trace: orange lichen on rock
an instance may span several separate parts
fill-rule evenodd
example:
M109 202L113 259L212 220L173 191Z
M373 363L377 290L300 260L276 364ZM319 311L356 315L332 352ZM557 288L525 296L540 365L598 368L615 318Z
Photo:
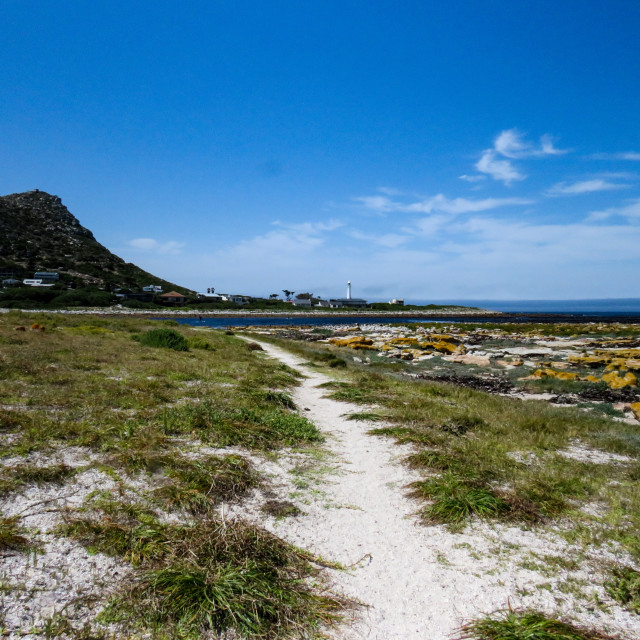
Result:
M432 349L439 352L444 353L452 354L457 353L461 354L466 353L466 348L462 345L457 345L453 343L442 340L443 341L429 342L425 343L421 346L426 349Z
M31 329L35 331L45 331L45 327L42 325L38 323L34 323L31 325Z
M539 369L533 372L532 376L539 379L546 378L553 378L563 380L579 380L579 377L577 373L571 373L564 371L559 371L549 368Z
M627 372L623 377L617 372L613 371L602 376L602 381L606 382L611 389L620 389L629 386L635 386L637 383L637 378L633 373Z
M354 349L366 349L377 350L372 346L374 341L364 336L354 336L349 338L330 338L329 343L339 346L345 346Z
M604 355L596 356L592 355L588 356L575 356L571 355L573 356L569 356L568 361L572 364L579 366L585 366L593 368L597 368L609 364L612 358L612 355L602 356Z
M630 408L633 413L635 418L640 421L640 402L635 402L637 403L632 403L630 404Z

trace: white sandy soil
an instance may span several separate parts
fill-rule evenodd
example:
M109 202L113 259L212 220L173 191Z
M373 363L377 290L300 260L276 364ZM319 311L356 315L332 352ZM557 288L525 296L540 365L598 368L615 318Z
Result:
M569 557L577 551L554 533L477 522L458 535L441 526L422 526L415 515L419 505L405 497L406 485L416 478L399 461L410 449L394 445L390 439L368 435L367 431L381 424L347 420L344 414L362 412L364 408L325 398L326 390L318 387L330 378L302 364L303 360L270 344L260 343L267 354L304 373L306 377L294 393L294 400L303 413L328 436L327 445L335 461L335 471L300 503L306 515L282 520L269 519L265 525L287 540L327 559L352 568L346 571L330 571L334 589L364 604L343 624L332 630L333 637L343 639L397 640L414 638L449 639L459 626L473 617L507 607L532 607L599 630L620 633L623 638L640 638L640 618L618 607L601 588L602 577L593 567L600 563L618 560L614 550L595 549L578 571L539 572L535 562L548 556ZM282 459L281 492L287 490L289 461Z

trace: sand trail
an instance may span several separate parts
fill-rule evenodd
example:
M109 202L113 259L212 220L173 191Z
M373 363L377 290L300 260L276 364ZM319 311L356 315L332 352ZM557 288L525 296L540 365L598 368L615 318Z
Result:
M327 500L320 499L304 508L308 515L279 523L275 531L288 540L332 561L354 566L347 572L334 572L335 586L347 595L368 605L358 612L351 624L342 627L335 637L386 640L406 638L447 638L469 612L460 610L460 599L468 597L470 575L456 575L438 560L441 551L439 543L442 536L453 537L439 528L425 529L415 521L416 504L404 497L403 487L412 479L398 458L409 450L393 445L388 439L369 436L366 431L378 425L368 422L347 420L344 415L362 411L362 407L326 398L327 390L317 386L331 379L303 365L301 359L272 345L260 343L268 354L301 371L307 376L293 394L296 403L313 423L328 436L327 446L337 458L336 473L323 488L334 507L327 508Z
M318 386L332 379L304 364L302 359L275 346L260 343L267 354L302 372L306 376L292 394L299 409L327 436L326 447L331 452L333 471L319 481L319 492L311 492L302 506L306 515L277 521L272 518L263 524L288 541L326 559L351 568L346 571L330 570L333 590L364 604L345 623L329 631L338 640L452 640L460 626L470 620L508 607L533 609L627 639L640 639L640 619L619 606L603 591L603 577L593 568L621 561L616 551L604 548L590 549L590 561L573 570L537 571L531 567L531 559L570 558L582 553L551 528L529 528L495 522L472 521L461 533L452 533L442 526L423 526L415 515L420 505L406 497L408 484L419 477L401 463L401 458L411 452L410 446L397 446L388 438L371 436L367 432L381 423L349 420L344 415L363 412L363 407L326 398L327 390ZM280 478L287 475L284 464L280 470ZM606 602L606 607L594 606L594 602Z

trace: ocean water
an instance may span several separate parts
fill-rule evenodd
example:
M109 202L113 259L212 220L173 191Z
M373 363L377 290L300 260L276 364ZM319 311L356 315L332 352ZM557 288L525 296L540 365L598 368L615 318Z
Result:
M549 300L456 300L420 301L406 300L406 304L452 304L466 306L475 306L487 310L517 313L559 313L608 315L615 314L627 314L640 315L640 298L617 298L614 299Z

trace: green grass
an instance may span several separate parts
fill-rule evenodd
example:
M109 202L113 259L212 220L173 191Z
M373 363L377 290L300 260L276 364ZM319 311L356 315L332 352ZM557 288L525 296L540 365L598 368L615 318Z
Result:
M221 409L219 405L207 401L194 405L186 405L165 411L163 418L162 428L167 435L190 434L213 446L240 446L258 450L267 450L285 446L297 446L310 443L318 443L324 440L317 428L304 417L283 408L263 408L255 403L253 407ZM268 399L268 403L273 404L272 400Z
M10 467L4 467L0 472L0 495L20 490L24 485L33 484L39 485L49 483L58 484L62 484L68 479L77 473L76 469L72 468L65 464L60 464L44 467L28 464L22 464Z
M23 535L23 531L19 524L19 517L4 517L0 516L0 550L7 550L28 551L32 546L28 539Z
M178 351L188 351L189 347L189 343L187 339L175 330L163 328L164 329L153 329L134 337L140 344L150 347L162 348L166 348Z
M237 521L226 523L211 518L191 525L162 525L156 518L131 506L102 500L88 507L102 506L100 520L83 517L71 518L63 532L77 539L90 549L124 558L137 568L136 578L117 594L101 617L102 622L120 621L131 628L164 633L171 637L198 638L204 633L234 629L245 638L285 638L315 628L319 623L335 620L344 604L340 599L316 593L309 585L307 578L319 578L309 557L258 527Z
M0 387L4 408L0 410L0 432L11 435L0 454L6 457L42 452L43 457L69 445L88 448L88 463L117 482L112 493L94 492L80 510L62 512L65 522L55 534L72 537L93 552L104 553L130 562L135 573L124 579L106 615L126 617L127 633L166 638L194 638L232 628L242 636L262 638L313 637L320 624L334 619L345 603L325 594L321 578L311 558L257 527L216 519L220 502L241 502L254 488L266 488L266 481L243 455L202 455L201 448L208 445L274 452L286 447L313 446L323 441L320 431L297 412L289 391L298 383L299 373L248 348L246 342L226 333L158 323L143 318L9 313L0 316ZM0 491L11 492L34 483L62 483L87 467L39 466L23 463L0 472ZM26 551L32 548L16 517L0 519L0 547ZM189 350L172 350L173 339L150 340L133 341L132 336L159 336L177 335L189 345ZM99 637L94 621L85 629L64 628L70 637ZM276 518L296 514L295 505L284 504L271 507ZM44 324L46 332L13 332L14 325Z
M604 452L619 453L637 459L640 455L640 437L635 426L612 420L609 416L568 407L551 406L541 401L523 401L434 380L418 380L405 377L394 367L350 366L339 378L323 385L334 399L355 403L371 404L378 408L365 411L385 416L386 426L368 431L371 435L391 438L399 444L411 444L415 449L405 462L425 475L421 491L412 491L426 523L448 523L459 529L472 519L480 517L532 525L561 521L563 534L573 542L589 546L618 542L635 557L640 559L640 495L636 489L640 474L639 464L590 464L556 454L576 443ZM336 350L332 346L299 341L287 342L266 338L314 362L327 362L327 356ZM540 325L503 327L505 335L520 344L540 329ZM605 516L589 516L580 511L580 505L597 502ZM590 326L582 329L599 338L603 333ZM554 334L551 327L542 327L547 335Z
M166 473L176 481L158 488L153 493L154 497L170 509L180 508L195 513L208 513L219 501L233 501L245 495L253 488L259 485L260 481L257 474L245 459L237 455L229 455L222 457L212 457L205 460L189 460L175 455L166 461Z
M432 501L429 505L422 510L421 515L428 522L447 523L456 526L474 516L481 518L493 518L510 510L509 505L502 499L485 486L460 478L449 471L440 476L413 484L413 495L421 496Z
M355 413L349 414L345 417L349 420L356 421L364 421L375 422L382 421L386 418L378 413L372 412L359 412Z
M640 614L640 572L630 567L621 566L613 569L611 577L604 585L608 594L617 601L624 605L637 614Z
M509 609L468 623L461 628L454 640L614 640L613 637L580 628L558 620L550 618L541 613L531 610L518 611Z

